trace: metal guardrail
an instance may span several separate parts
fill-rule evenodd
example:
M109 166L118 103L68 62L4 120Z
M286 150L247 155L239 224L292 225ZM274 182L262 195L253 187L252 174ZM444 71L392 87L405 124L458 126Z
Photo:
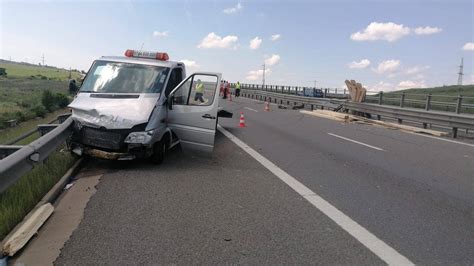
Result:
M434 109L434 110L461 113L474 113L474 97L460 95L454 96L426 94L420 94L401 92L395 92L385 93L381 91L371 95L366 95L366 102L371 103L377 103L381 105L386 105L403 107L409 107L423 109L428 111ZM285 86L277 85L266 85L264 86L256 84L241 84L241 88L244 89L256 91L265 91L285 94L302 95L305 89L313 89L313 87ZM323 93L323 98L328 98L349 99L350 97L348 90L340 88L320 88ZM231 87L235 88L235 83L230 83Z
M403 92L399 93L388 93L380 92L375 95L368 95L366 98L366 102L372 103L376 103L380 105L387 105L403 107L411 107L423 109L428 111L431 110L448 111L458 113L474 113L474 97L459 95L455 96L443 95L423 94L407 93Z
M448 112L430 111L420 109L399 107L365 103L357 103L346 100L330 99L309 97L305 97L294 95L287 95L279 93L243 89L241 94L245 97L288 105L293 104L299 104L310 105L312 110L319 107L322 109L326 108L329 109L343 108L348 110L376 115L379 120L382 116L396 119L401 124L403 120L421 123L425 129L428 124L438 125L445 127L452 128L453 132L453 137L457 136L458 128L467 129L474 129L474 115L460 114L452 113Z
M58 121L62 124L54 124L56 125L47 124L46 126L47 130L51 130L47 133L42 129L45 125L39 125L38 130L44 135L31 143L26 145L2 145L0 148L9 149L14 151L0 161L0 194L13 184L36 165L42 162L59 146L69 137L72 132L72 118L65 118L68 115L58 116ZM24 136L28 134L23 134Z
M282 93L284 94L303 95L305 90L320 89L324 98L335 98L346 99L350 97L347 89L329 88L304 87L298 86L269 85L248 84L241 84L241 89L256 90L271 92ZM236 84L234 83L230 83L231 88L235 88Z

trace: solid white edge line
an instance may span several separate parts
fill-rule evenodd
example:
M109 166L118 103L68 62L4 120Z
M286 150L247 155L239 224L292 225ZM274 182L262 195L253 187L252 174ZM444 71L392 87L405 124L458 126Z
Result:
M377 147L361 142L354 140L341 136L331 133L327 133L327 134L341 139L355 143L361 145L374 149L381 151L385 151L381 148Z
M219 125L218 126L218 130L238 146L290 187L333 221L381 259L390 265L414 265L414 263L387 244L339 210L293 177L277 166L239 139Z

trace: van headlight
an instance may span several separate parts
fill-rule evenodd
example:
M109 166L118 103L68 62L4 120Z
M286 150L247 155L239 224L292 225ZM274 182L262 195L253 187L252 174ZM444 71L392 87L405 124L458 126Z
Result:
M126 137L124 142L127 143L137 143L142 144L149 143L151 140L155 131L151 130L150 131L140 132L133 132L131 133Z

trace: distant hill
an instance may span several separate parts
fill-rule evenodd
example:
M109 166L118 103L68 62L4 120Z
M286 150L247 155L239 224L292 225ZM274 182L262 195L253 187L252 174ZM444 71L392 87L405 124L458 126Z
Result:
M394 93L398 94L402 92L404 92L408 94L426 94L430 93L433 95L457 96L460 95L466 96L470 96L474 97L474 85L463 85L459 86L457 85L453 85L451 86L447 86L427 88L413 88L411 89L401 90L393 92L387 92L386 94Z

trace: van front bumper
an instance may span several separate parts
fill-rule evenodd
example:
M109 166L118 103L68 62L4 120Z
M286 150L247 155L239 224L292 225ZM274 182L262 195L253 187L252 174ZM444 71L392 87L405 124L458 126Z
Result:
M145 158L151 156L151 149L147 147L143 146L139 147L135 147L131 149L127 152L111 151L107 151L99 149L92 147L85 146L77 143L73 143L71 149L72 152L80 156L86 155L97 158L109 160L132 160L138 158Z

